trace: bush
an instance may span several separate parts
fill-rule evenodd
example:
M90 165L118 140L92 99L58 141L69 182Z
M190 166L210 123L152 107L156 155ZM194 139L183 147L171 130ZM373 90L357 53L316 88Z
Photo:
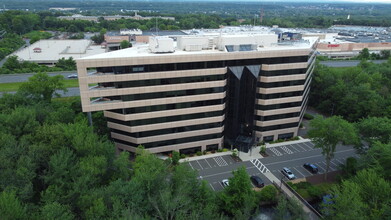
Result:
M266 146L262 145L264 146L261 146L260 150L260 154L265 154L266 152Z
M223 148L222 151L223 152L228 152L228 149L227 148Z
M181 154L180 157L182 159L186 158L186 155L185 154Z
M207 153L207 151L205 149L203 152L203 155L206 155Z
M201 156L202 154L202 152L201 151L197 151L196 154L197 156Z
M222 149L218 149L217 152L223 152L223 150Z
M310 114L306 113L305 113L303 117L304 117L304 119L310 120L314 119L314 116Z
M277 200L277 190L274 185L267 185L260 191L258 193L259 200L262 202L275 203Z

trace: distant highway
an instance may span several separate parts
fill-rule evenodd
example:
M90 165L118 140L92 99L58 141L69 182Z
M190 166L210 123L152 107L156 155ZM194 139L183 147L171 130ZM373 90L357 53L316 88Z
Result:
M26 73L24 74L4 74L0 75L0 83L6 83L21 82L25 82L29 80L27 79L35 74L31 73ZM67 76L73 74L77 74L76 71L71 71L67 72L60 72L48 73L49 76L62 75L63 75L66 80L67 78Z
M349 60L345 61L320 61L320 64L330 67L351 67L356 66L361 62L358 60ZM378 64L386 62L388 60L375 60L371 62Z

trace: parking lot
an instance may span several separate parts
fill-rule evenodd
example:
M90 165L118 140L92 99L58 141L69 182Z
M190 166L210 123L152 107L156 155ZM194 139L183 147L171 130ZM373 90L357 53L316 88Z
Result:
M297 178L303 178L314 175L309 171L303 167L303 163L311 163L317 166L319 171L318 174L322 174L325 173L326 167L326 162L323 155L321 153L321 149L313 149L314 144L310 142L303 142L305 143L288 144L281 146L267 148L268 157L253 159L249 161L237 162L229 155L220 156L192 161L188 162L188 165L194 170L198 171L199 179L206 180L213 191L219 191L223 189L222 180L232 177L232 171L237 170L239 167L244 166L249 176L254 175L260 176L266 185L272 184L268 178L263 174L270 172L279 179L284 178L284 177L280 170L284 167L289 168ZM345 163L347 157L357 156L354 148L346 146L337 146L334 159L331 161L329 171L339 170L341 165Z

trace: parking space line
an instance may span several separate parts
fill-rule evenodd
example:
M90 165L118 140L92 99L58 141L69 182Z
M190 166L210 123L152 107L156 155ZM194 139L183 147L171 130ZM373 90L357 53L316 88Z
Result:
M289 145L298 152L301 152L299 150L292 145Z
M206 162L210 167L211 169L212 167L206 159L204 159Z
M303 144L307 147L309 147L309 150L313 150L313 147L310 146L306 143L308 142L304 142L301 144Z
M302 145L297 144L298 148L299 147L304 151L309 151L301 146Z
M217 167L218 166L216 162L216 161L213 160L213 158L208 158L204 160L209 160L209 164L212 164L214 166L212 167Z
M210 185L214 192L215 191L216 191L212 184L210 182Z
M222 167L220 166L227 166L228 165L226 161L220 156L219 157L215 157L213 158L216 162L218 165L218 166Z
M282 153L278 151L275 147L271 147L273 148L268 148L277 156L281 156L282 154Z
M337 161L342 165L343 165L345 164L338 159L334 159Z
M198 161L197 159L196 161L200 167L201 169L202 171L203 169L203 168L199 162Z
M191 162L188 163L193 170L195 170L195 169L191 164Z
M338 167L338 165L332 161L330 159L330 163L331 163L336 166L337 169Z
M313 175L311 172L304 168L304 170L308 172L309 174Z
M317 163L316 162L317 167L323 170L323 174L326 170L326 169L319 165L321 164Z
M281 146L281 149L287 153L288 154L293 154L293 153L290 149L285 146Z
M294 169L304 177L306 176L299 171L299 170L294 167L292 168Z

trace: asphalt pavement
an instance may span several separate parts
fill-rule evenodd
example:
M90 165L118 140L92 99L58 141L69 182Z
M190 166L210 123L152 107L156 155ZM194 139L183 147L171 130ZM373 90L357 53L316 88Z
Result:
M25 82L29 80L27 79L34 75L33 73L26 73L24 74L4 74L0 75L0 83L6 83L21 82ZM64 76L65 79L68 79L67 76L73 74L77 74L77 72L75 71L68 71L66 72L60 72L48 73L49 76L61 75Z
M311 173L303 167L303 163L311 163L316 165L319 170L318 174L322 174L325 173L326 167L326 162L323 155L321 153L321 149L313 148L314 144L309 141L307 142L290 144L288 143L285 145L267 148L266 152L268 156L263 158L260 154L258 158L252 159L249 161L237 162L229 155L219 156L191 161L187 162L190 167L198 172L199 178L207 181L212 189L216 191L219 191L223 189L221 182L224 179L232 178L232 172L242 166L244 166L249 176L254 175L259 175L266 185L272 184L270 180L264 175L267 173L272 173L277 179L285 178L281 172L282 167L289 167L298 180L310 176L317 175ZM347 157L357 157L354 147L338 145L336 150L334 159L331 160L329 172L341 169L340 165L344 164Z

